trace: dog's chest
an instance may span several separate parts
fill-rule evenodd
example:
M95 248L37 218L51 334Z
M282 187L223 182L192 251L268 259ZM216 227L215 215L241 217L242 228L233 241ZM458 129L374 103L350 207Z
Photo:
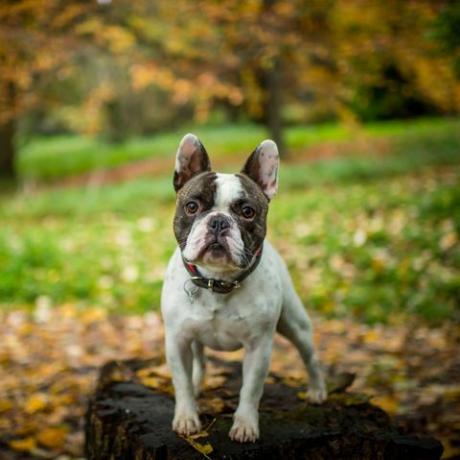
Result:
M215 296L203 296L204 298L192 305L185 321L193 336L198 339L205 345L218 350L235 350L249 343L264 332L275 320L275 308L269 300L261 298L246 299L246 301L221 302L219 298L212 298Z

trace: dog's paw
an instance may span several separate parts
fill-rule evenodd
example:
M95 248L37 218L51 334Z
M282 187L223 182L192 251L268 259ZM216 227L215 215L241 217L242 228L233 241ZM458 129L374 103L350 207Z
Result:
M257 417L247 417L239 415L235 415L233 425L229 433L230 438L234 441L241 442L255 442L259 437L259 432L258 421Z
M321 384L315 385L310 386L309 390L308 391L308 401L314 404L320 404L326 401L327 399L327 391L324 382L321 382Z
M181 435L189 435L197 433L201 431L201 423L199 417L197 413L189 412L182 412L175 415L172 425L172 429L177 433Z

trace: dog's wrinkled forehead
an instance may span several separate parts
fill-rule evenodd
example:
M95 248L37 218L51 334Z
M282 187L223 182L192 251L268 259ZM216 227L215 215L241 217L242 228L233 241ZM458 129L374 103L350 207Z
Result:
M267 206L267 201L256 184L243 174L230 174L211 172L204 172L194 177L179 191L178 196L179 201L183 201L189 199L198 198L206 203L208 210L224 211L228 210L235 201L249 198L262 208Z

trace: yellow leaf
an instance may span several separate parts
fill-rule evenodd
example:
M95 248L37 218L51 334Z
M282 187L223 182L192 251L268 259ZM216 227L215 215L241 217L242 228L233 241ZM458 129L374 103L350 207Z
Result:
M92 308L82 312L80 316L81 320L85 323L88 324L100 321L105 320L107 316L107 311L100 308Z
M210 376L206 378L205 383L205 388L208 390L213 390L221 387L225 384L226 380L225 376L220 375L216 375L214 376Z
M209 442L201 443L200 443L196 441L190 436L180 436L196 450L202 454L205 458L209 459L211 458L207 455L213 452L213 448L211 444Z
M225 406L225 405L224 401L220 398L217 397L213 398L207 398L202 402L203 406L207 408L206 409L207 411L212 412L216 414L222 412Z
M33 414L44 409L47 405L47 398L45 394L43 393L33 393L27 400L24 408L25 412L29 414Z
M0 399L0 412L5 412L12 409L13 407L13 406L12 402L6 399L2 399L1 401Z
M297 393L297 398L301 400L307 400L308 398L308 393L304 391L302 391Z
M63 446L68 432L68 429L65 427L51 427L43 429L37 436L37 439L40 444L51 449L57 449Z
M380 335L377 330L371 329L370 328L363 336L364 342L368 344L372 344L377 343L380 339Z
M141 380L142 384L149 387L162 390L165 385L165 380L161 378L153 377L143 377Z
M393 397L388 395L384 395L380 396L376 396L372 398L372 403L376 405L385 411L392 415L396 413L399 405L397 400Z
M13 449L17 451L30 451L36 448L36 442L34 438L30 437L27 438L14 440L13 440L9 442L9 446Z

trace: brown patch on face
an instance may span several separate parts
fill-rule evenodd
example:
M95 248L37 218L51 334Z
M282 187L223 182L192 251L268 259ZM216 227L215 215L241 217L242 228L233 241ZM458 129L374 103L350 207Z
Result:
M240 179L242 187L244 191L241 201L234 204L235 208L243 203L247 203L255 209L256 213L255 217L251 220L246 219L237 212L237 208L232 214L238 224L245 247L245 252L247 256L254 256L256 252L262 245L266 235L266 222L268 210L268 200L258 185L250 178L246 175L241 173L236 175ZM253 257L248 257L248 264Z
M257 182L258 177L259 179L260 165L258 159L258 149L255 149L248 158L242 170L242 174L243 173Z
M187 181L177 194L176 203L176 211L173 223L174 231L176 239L181 249L183 250L195 220L204 217L214 205L214 200L216 188L216 173L212 172L204 172ZM185 211L185 204L192 199L199 201L201 208L195 215L189 216Z

